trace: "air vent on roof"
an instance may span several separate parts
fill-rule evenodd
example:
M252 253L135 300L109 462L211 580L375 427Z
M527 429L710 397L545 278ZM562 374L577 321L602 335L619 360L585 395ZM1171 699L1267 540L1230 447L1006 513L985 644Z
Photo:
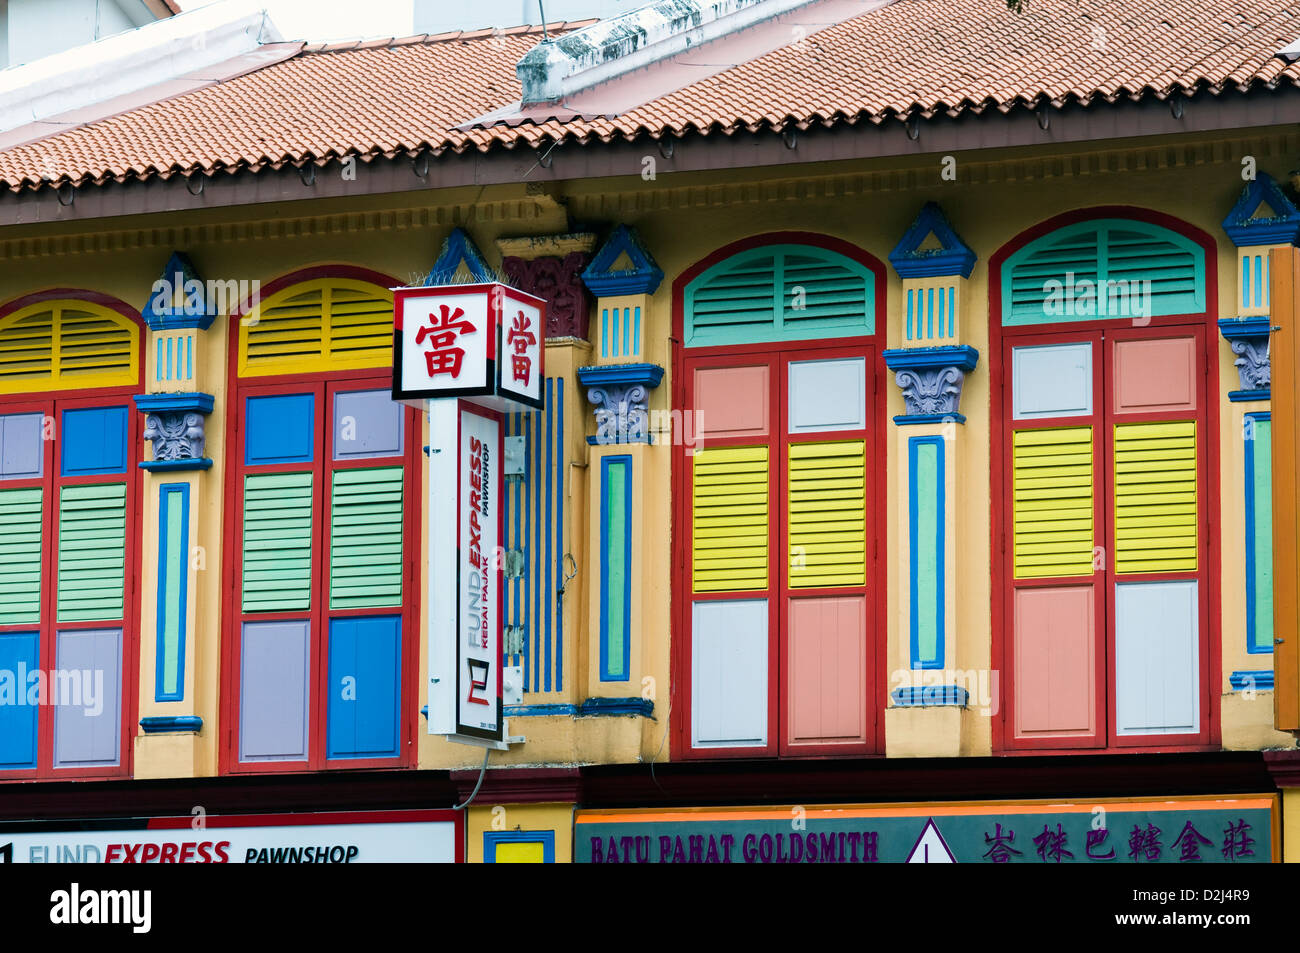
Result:
M569 95L760 22L809 4L814 0L658 0L627 13L541 43L522 58L515 68L523 88L523 105L557 102Z

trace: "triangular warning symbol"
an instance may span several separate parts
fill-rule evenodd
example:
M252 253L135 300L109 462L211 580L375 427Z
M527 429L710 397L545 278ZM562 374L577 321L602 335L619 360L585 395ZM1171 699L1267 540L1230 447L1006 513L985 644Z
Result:
M908 856L906 863L956 863L956 860L931 817L926 824Z

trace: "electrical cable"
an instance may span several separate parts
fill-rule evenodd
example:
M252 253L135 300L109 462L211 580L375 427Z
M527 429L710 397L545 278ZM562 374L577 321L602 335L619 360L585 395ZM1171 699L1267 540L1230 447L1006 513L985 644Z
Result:
M474 800L484 780L489 757L492 749L486 748L483 763L478 781L468 799L464 802L458 805L454 805L452 809L459 811L468 807Z

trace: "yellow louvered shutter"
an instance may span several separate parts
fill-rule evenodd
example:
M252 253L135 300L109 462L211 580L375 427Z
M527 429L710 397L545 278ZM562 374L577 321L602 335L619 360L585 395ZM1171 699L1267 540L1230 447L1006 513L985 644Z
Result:
M865 581L865 477L864 440L842 442L793 444L789 448L789 507L788 518L789 586L794 587L862 586Z
M1093 505L1094 497L1092 427L1021 430L1013 433L1013 505L1014 573L1016 578L1054 577L1091 575L1093 571Z
M43 301L20 309L0 321L0 393L12 393L134 385L137 381L140 328L128 318L104 306L76 300Z
M768 588L768 447L730 447L698 451L692 458L692 549L693 588L695 592L744 591L761 590Z
M298 283L268 296L240 322L239 374L250 376L389 366L391 362L393 319L393 299L391 291L368 282L339 278L320 278Z
M1198 540L1197 525L1197 471L1196 422L1125 424L1115 426L1115 568L1118 573L1195 571L1197 567Z

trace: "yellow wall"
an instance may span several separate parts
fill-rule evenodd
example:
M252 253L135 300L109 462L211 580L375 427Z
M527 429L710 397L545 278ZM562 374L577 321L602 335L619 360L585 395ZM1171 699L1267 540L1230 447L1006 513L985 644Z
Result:
M673 279L726 243L772 230L805 230L844 239L883 261L925 201L937 201L978 260L963 293L961 340L980 351L980 365L966 378L953 460L960 472L952 498L955 524L953 654L954 667L978 673L992 668L990 618L989 440L991 391L988 373L989 259L999 247L1023 230L1064 211L1103 204L1154 208L1204 229L1218 245L1219 315L1234 315L1237 253L1218 224L1241 188L1238 152L1251 147L1267 158L1281 132L1255 129L1237 144L1184 137L1182 162L1170 144L1114 143L1030 158L990 152L968 162L958 156L958 182L942 181L938 156L767 169L575 181L556 187L567 205L513 186L313 202L10 229L0 244L0 302L49 287L74 285L117 296L139 310L173 249L187 251L204 278L271 279L315 264L346 263L388 272L402 284L426 273L453 224L462 224L492 263L499 236L568 232L570 214L592 222L633 224L666 274L643 314L644 360L665 366L664 380L650 395L650 410L670 410L673 387L670 342ZM514 719L509 731L527 736L527 744L492 756L490 764L618 762L669 758L664 737L673 703L669 674L671 591L671 450L667 444L617 448L635 456L636 487L633 676L626 685L600 684L596 668L598 496L593 490L602 451L585 443L595 424L573 370L595 361L588 344L548 346L548 372L570 380L566 420L572 421L566 535L580 569L565 598L565 691L525 696L525 703L578 703L595 694L653 697L655 718L577 718L561 715ZM192 543L203 548L202 567L191 570L190 615L196 630L186 657L186 702L153 703L154 579L158 476L146 475L140 670L141 715L193 713L205 719L199 738L137 738L136 773L142 776L208 775L215 772L221 626L222 530L227 428L227 322L223 317L201 336L201 388L217 398L206 428L212 470L184 477L193 484ZM1224 744L1229 747L1287 746L1290 737L1271 731L1271 703L1229 692L1226 677L1233 669L1267 667L1268 657L1244 655L1241 411L1225 395L1237 386L1232 353L1220 338L1215 399L1219 405L1221 504L1212 525L1223 549L1221 645ZM959 715L923 711L887 715L889 753L988 755L993 713L974 708ZM888 674L906 663L901 640L905 524L900 522L904 435L884 433L887 479L886 531ZM479 767L482 752L427 736L423 718L417 723L420 768ZM887 302L886 346L901 345L902 283L890 267L880 290ZM887 419L905 411L891 374L884 386ZM427 633L421 629L419 705L425 703ZM1261 165L1280 178L1287 165L1265 159Z

